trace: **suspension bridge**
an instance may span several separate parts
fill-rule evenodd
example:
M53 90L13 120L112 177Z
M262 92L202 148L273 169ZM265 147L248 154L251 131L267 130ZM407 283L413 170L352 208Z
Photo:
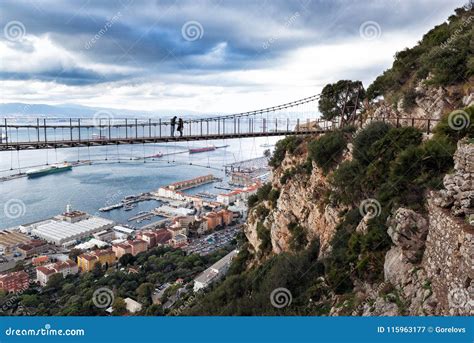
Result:
M318 94L291 102L248 112L189 119L183 120L182 130L178 131L178 121L174 125L171 120L153 119L117 119L108 113L104 119L103 112L91 119L77 118L37 118L33 119L13 118L3 118L0 123L0 151L7 151L37 149L49 149L98 146L189 141L237 139L241 138L298 135L319 134L339 128L341 121L329 121L319 118L314 102L321 96ZM432 127L430 118L422 126L414 122L421 119L407 118L387 118L388 121L398 125L406 125L427 127L429 133ZM311 106L308 112L298 110L305 106ZM353 118L356 113L354 108Z
M78 118L37 118L33 119L3 118L0 127L0 151L36 149L48 149L127 144L140 144L176 141L191 141L229 139L256 137L312 134L334 129L336 123L317 119L314 105L314 115L310 115L304 120L283 112L289 109L297 108L316 101L320 95L316 95L280 105L247 112L201 118L183 119L183 129L179 133L177 121L173 126L171 120L153 119L117 119L110 115L94 117L90 119Z

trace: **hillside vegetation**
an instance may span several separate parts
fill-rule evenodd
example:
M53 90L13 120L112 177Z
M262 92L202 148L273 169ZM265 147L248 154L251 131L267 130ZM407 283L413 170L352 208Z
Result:
M395 101L403 97L407 106L412 105L416 95L415 86L417 82L428 77L428 84L435 86L447 86L467 82L474 74L473 13L472 4L455 10L455 14L449 17L447 21L437 26L424 35L420 42L414 48L408 48L396 54L392 67L379 76L367 89L367 96L370 100L382 95Z

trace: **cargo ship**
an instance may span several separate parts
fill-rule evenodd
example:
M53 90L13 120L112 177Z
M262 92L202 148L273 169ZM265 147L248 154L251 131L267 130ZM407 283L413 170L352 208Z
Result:
M189 149L189 153L191 154L204 152L213 151L217 149L215 146L207 146L209 147L195 148Z
M72 165L68 163L63 163L61 164L56 164L26 171L27 177L29 178L33 178L43 176L50 174L62 172L67 171L72 169Z

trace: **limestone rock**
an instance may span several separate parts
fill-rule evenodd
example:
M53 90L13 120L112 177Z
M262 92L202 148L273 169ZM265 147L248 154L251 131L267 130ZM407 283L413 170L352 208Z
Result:
M392 217L388 218L388 233L396 247L400 247L405 259L410 262L417 262L422 254L428 229L428 224L425 218L412 210L403 208L399 208Z
M465 139L458 142L457 149L454 155L454 172L445 176L443 180L444 189L439 191L433 199L435 205L445 208L451 208L452 213L457 216L468 216L474 213L474 144L470 143Z

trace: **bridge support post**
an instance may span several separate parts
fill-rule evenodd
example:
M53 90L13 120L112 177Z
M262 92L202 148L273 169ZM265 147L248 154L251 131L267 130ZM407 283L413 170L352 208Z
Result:
M159 136L161 139L162 135L162 122L160 117L159 122Z
M39 118L37 118L37 125L36 129L37 133L37 141L39 144L40 140L40 131Z
M72 143L73 140L73 130L72 123L72 119L71 117L69 121L70 127L70 139Z
M8 127L7 120L5 117L4 121L5 131L5 141L7 148L8 146Z
M44 138L46 144L47 141L47 132L46 123L46 119L43 120L44 128Z
M138 138L138 121L139 120L135 119L135 135L136 133L135 137Z
M152 135L151 124L151 119L148 120L149 132L149 137L153 136Z
M125 136L126 140L128 137L128 123L126 118L125 120L125 130L126 128Z

